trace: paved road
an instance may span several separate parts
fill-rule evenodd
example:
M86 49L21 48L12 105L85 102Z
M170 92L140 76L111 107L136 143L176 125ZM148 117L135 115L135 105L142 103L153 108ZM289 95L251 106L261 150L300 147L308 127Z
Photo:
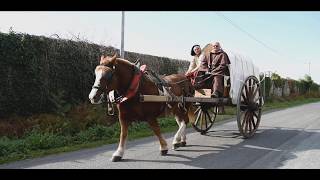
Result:
M50 168L66 169L73 168L101 168L105 169L114 168L176 168L180 169L191 168L294 168L320 168L320 103L313 103L305 105L283 110L265 114L262 117L260 126L254 137L250 139L243 139L239 134L236 123L234 119L222 124L214 126L208 134L204 136L197 133L192 129L188 129L187 142L189 146L181 148L177 151L170 150L168 156L160 156L158 150L159 146L155 136L128 142L127 149L123 162L110 162L110 158L113 152L116 148L116 144L108 145L102 147L57 155L53 155L42 158L17 162L0 166L0 168L39 168L43 169ZM173 133L164 134L168 142L172 142Z

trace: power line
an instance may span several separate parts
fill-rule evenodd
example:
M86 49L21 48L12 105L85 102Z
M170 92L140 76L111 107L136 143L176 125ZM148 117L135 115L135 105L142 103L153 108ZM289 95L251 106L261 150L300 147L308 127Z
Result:
M236 24L230 19L221 13L216 12L217 16L218 15L228 22L236 28L246 34L251 38L262 45L266 48L279 55L281 55L278 51L270 47L260 40L259 40L256 38L251 34L243 29L238 25Z
M238 25L231 20L231 19L227 17L223 14L220 12L215 12L217 15L221 17L233 26L250 37L251 38L262 45L266 48L280 56L284 57L288 59L293 59L300 60L294 57L289 57L285 55L282 52L280 55L279 51L276 50L270 47L265 43L260 40L259 40L256 38L251 34L243 29ZM308 70L309 74L308 74L311 78L311 69L310 71L311 62L308 62L309 66L309 72ZM312 16L314 19L319 21L320 19L320 17L318 20L318 16Z

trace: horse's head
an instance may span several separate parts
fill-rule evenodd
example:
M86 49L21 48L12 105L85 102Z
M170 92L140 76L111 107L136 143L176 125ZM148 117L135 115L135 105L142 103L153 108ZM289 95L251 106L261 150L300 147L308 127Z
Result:
M111 90L114 90L116 85L116 81L114 77L115 66L117 59L116 60L117 54L116 54L112 57L102 55L100 59L100 64L96 67L95 72L95 81L91 91L89 95L89 98L92 104L98 104L102 103L102 99L105 92L107 96L108 94Z

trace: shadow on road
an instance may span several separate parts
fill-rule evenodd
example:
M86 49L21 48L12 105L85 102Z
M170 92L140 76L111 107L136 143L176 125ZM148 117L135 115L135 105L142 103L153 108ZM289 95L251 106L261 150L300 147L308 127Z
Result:
M223 144L219 146L213 146L197 144L189 144L188 146L179 148L176 152L206 152L206 154L203 154L196 157L190 157L185 153L182 155L172 154L168 156L183 158L181 160L176 161L174 160L153 160L125 159L124 162L146 162L169 163L176 163L194 167L197 168L238 168L247 168L247 167L256 169L265 168L279 168L284 165L285 161L297 158L295 153L309 150L320 149L320 142L312 146L303 146L298 149L293 149L302 141L312 136L320 137L318 132L311 132L299 129L274 128L272 129L259 130L251 139L243 139L238 132L231 130L210 131L204 136L209 136L213 138L238 138L243 140L239 143L234 145L227 144ZM273 153L269 156L277 159L271 159L271 165L267 163L257 163L257 166L252 167L251 165L261 158L270 153Z

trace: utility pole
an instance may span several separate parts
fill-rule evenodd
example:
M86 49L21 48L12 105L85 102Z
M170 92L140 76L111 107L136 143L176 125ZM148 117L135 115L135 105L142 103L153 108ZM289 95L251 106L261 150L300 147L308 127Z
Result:
M266 95L267 97L266 92L266 79L267 77L271 78L271 71L265 71L264 74L264 90L263 88L264 101L266 101ZM270 89L269 90L270 92Z
M121 58L125 59L124 58L124 28L125 14L123 10L122 12L122 16L121 31L121 45L120 54Z
M265 99L266 97L266 93L265 95L266 92L265 91L266 87L265 89L266 83L265 84L266 78L266 72L264 72L264 86L262 87L264 87L263 91L264 101L267 99Z
M309 75L311 78L310 69L311 61L310 63L309 61Z
M307 76L308 74L311 78L310 68L311 66L311 62L310 61L304 64L308 64L308 73Z
M311 62L309 61L308 65L309 63L309 77L311 78L310 68ZM309 91L309 95L311 92L311 86L310 84Z

